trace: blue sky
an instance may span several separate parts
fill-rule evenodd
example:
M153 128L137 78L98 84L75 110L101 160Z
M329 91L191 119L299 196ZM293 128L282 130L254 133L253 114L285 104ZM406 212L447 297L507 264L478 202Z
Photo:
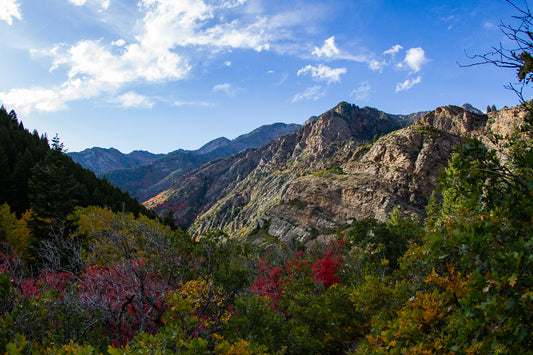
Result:
M372 106L389 113L402 114L433 109L442 105L470 103L483 111L489 103L500 107L518 104L517 96L502 87L514 80L514 72L489 66L461 67L456 63L471 64L465 53L484 53L504 39L498 27L501 21L512 24L516 11L502 0L464 1L307 0L303 1L279 0L0 0L0 103L16 112L27 128L53 136L57 133L69 151L79 151L92 146L114 147L126 153L138 148L160 154L178 149L195 149L212 139L223 136L231 139L262 125L276 122L303 123L310 115L317 115L344 101L363 106Z

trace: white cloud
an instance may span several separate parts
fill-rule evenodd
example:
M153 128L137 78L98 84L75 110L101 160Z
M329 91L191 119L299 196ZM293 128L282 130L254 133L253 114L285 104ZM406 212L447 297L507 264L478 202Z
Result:
M80 79L71 79L59 86L50 88L37 87L27 88L20 88L13 89L8 92L0 92L0 101L8 103L13 106L22 113L27 114L33 111L50 112L61 110L66 108L66 102L69 101L93 97L103 90L102 83L94 80L88 80L84 81Z
M13 22L13 18L20 20L22 20L20 9L20 3L16 0L0 0L0 20L5 21L8 25L12 25Z
M315 86L307 88L306 90L302 92L295 95L291 101L293 103L295 103L302 100L311 100L315 101L319 99L325 95L325 92L322 91L322 87L318 85L315 85Z
M68 74L63 84L48 88L37 88L15 89L0 94L6 104L16 103L20 111L42 110L49 111L64 109L67 102L84 98L92 98L106 93L115 92L128 83L144 81L149 83L184 80L192 68L183 52L212 53L239 48L261 51L270 49L271 26L268 22L268 18L256 16L250 19L226 19L218 13L243 4L245 0L206 1L202 0L140 0L137 6L143 18L130 28L133 34L128 45L123 38L106 44L104 40L81 40L74 44L61 44L47 50L37 49L31 50L32 55L46 55L52 59L51 71L64 66ZM14 0L0 0L0 9L13 4L15 12L0 11L0 17L11 12L11 17L5 19L11 21L12 16L19 17L18 6ZM110 0L68 0L73 4L79 6L95 3L105 9L109 6ZM92 89L85 93L78 93L75 88L66 91L61 88L70 88L73 81L81 81L80 87L89 85ZM241 89L232 88L227 91L228 95L236 95ZM38 93L37 97L32 97L31 92Z
M383 52L383 54L390 55L394 58L396 54L400 52L403 48L404 47L398 44L396 45L395 45L390 49Z
M110 4L110 0L98 0L98 2L103 10L107 10ZM68 0L69 2L70 3L76 6L82 6L86 4L87 2L87 0Z
M323 45L321 48L315 47L312 53L318 57L324 57L331 58L339 54L340 50L336 47L335 42L335 37L333 36L325 40Z
M355 97L356 101L364 101L368 100L371 90L371 88L368 81L365 81L360 83L359 87L355 89L351 92L350 96Z
M226 61L225 60L224 65L228 67L232 65L232 62L230 61Z
M134 92L130 91L111 101L118 104L124 108L152 108L154 104L149 98L143 95L138 94Z
M376 59L370 59L372 60L368 60L368 65L371 70L376 71L381 71L386 64L387 66L387 62L378 60Z
M235 97L242 89L234 87L232 84L226 83L221 83L223 84L218 84L213 87L213 92L223 92L230 97Z
M375 55L372 53L361 54L355 55L345 51L339 49L335 43L335 37L333 36L324 41L323 47L317 47L315 46L312 52L313 55L319 58L324 58L330 60L344 60L362 63L366 63L370 69L376 71L380 71L387 64L385 61L381 60ZM366 50L361 49L362 53Z
M111 42L111 45L114 46L123 47L126 43L123 39L119 39L116 41Z
M414 73L420 71L423 65L430 60L426 58L424 50L420 47L415 47L417 48L412 48L407 51L405 58L403 62L398 64L397 66L402 69L410 69Z
M146 13L144 18L145 32L137 38L148 48L172 48L176 46L207 46L225 48L240 48L253 49L257 51L268 50L270 47L267 18L259 17L250 22L245 24L236 19L229 22L216 23L216 12L241 5L244 1L225 1L212 4L199 0L140 0L141 7Z
M411 80L408 79L401 83L398 83L396 87L396 92L407 90L411 88L415 85L421 82L421 76L419 76L415 79Z
M298 76L303 75L307 75L308 73L311 77L317 81L325 81L329 84L335 82L340 82L340 75L345 74L348 70L345 68L333 68L321 64L317 66L308 65L305 67L300 69L297 73Z

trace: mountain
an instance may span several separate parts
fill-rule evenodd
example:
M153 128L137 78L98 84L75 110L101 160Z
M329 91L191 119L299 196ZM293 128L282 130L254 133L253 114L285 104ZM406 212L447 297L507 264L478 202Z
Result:
M169 187L176 178L203 165L212 160L234 154L248 148L256 148L264 145L279 137L293 132L302 126L296 124L275 123L270 125L265 125L231 140L223 137L211 141L196 151L177 150L145 164L128 169L113 170L105 172L106 178L116 186L129 193L140 201L145 201Z
M482 115L485 113L480 110L474 107L471 104L467 103L466 103L461 106L464 110L480 115Z
M261 217L275 205L282 203L282 196L290 183L320 171L335 168L335 155L347 147L357 147L385 134L403 127L408 122L395 115L391 115L368 107L360 108L342 101L335 108L308 122L297 131L289 135L284 136L258 149L248 149L229 157L211 162L175 180L172 186L147 202L148 207L162 213L170 208L179 224L188 227L193 234L198 234L210 229L222 229L233 234L246 233L257 226Z
M231 140L225 137L220 137L209 142L194 152L197 154L205 154L217 149L225 147L231 144Z
M113 148L108 149L97 147L92 148L86 149L81 152L72 152L67 153L74 161L81 164L85 168L87 168L97 174L103 173L112 170L125 169L148 163L165 155L163 154L155 154L144 151L134 151L128 154L125 154Z
M406 116L390 115L369 107L362 108L342 102L331 110L311 120L297 131L258 149L248 149L235 155L211 162L176 179L170 187L144 204L161 215L171 209L178 224L188 228L191 234L198 235L213 229L221 229L233 236L268 234L289 243L294 241L303 242L320 236L326 237L338 228L368 217L386 221L396 206L405 215L423 219L428 198L437 186L437 177L440 171L446 168L454 148L467 137L479 137L487 141L486 135L489 130L506 136L520 123L521 109L493 112L489 116L476 114L457 106L441 107L420 116L410 125Z

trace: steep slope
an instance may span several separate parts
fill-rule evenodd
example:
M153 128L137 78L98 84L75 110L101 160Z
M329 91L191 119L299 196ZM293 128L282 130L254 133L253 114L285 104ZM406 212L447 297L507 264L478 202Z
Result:
M403 121L394 116L368 107L362 108L343 102L334 108L306 124L296 132L282 137L273 142L258 149L249 149L235 155L209 163L200 168L177 179L171 187L146 203L150 207L161 213L171 208L179 224L190 227L194 235L210 229L222 228L233 234L245 233L256 226L261 216L274 205L281 201L281 195L287 184L302 175L333 167L334 161L330 159L346 144L357 146L367 142L376 137L402 127Z
M133 168L110 171L105 173L106 178L116 186L128 192L140 201L145 201L169 187L176 178L203 165L212 160L234 154L248 148L256 148L264 145L279 137L293 132L302 126L295 124L276 123L269 125L264 125L248 133L231 140L222 137L212 141L195 151L177 150L147 164L137 166Z
M131 168L142 164L146 164L163 156L163 154L155 154L144 151L134 151L128 154L122 153L116 149L112 148L108 149L104 148L95 147L93 148L86 149L81 152L72 152L68 154L74 161L81 164L85 168L89 169L97 174L103 173L112 170Z
M151 215L144 207L126 193L115 187L107 181L97 178L94 173L75 162L61 151L62 147L58 139L52 139L52 150L45 135L40 137L36 130L30 133L18 119L14 111L8 113L1 105L0 110L0 204L8 203L12 211L20 215L27 210L36 206L37 201L44 201L45 209L50 210L57 209L57 205L66 202L60 199L54 203L47 200L48 197L54 198L58 196L58 191L69 190L68 196L76 205L84 207L92 205L106 207L116 211L126 211ZM44 177L50 177L49 181L40 185ZM69 182L70 186L65 186L65 182Z
M161 185L163 179L171 174L179 176L191 171L208 162L211 158L209 154L198 155L190 151L178 150L168 154L161 158L153 161L148 164L140 165L130 169L122 169L109 171L105 173L106 179L121 189L130 193L130 195L136 198L140 201L144 201L153 196L164 189L167 185ZM162 186L159 191L157 186ZM152 193L153 189L155 189L156 193Z
M297 178L285 185L280 195L280 202L265 212L259 221L259 227L265 228L270 234L286 241L297 239L303 241L313 236L326 234L338 226L369 217L384 221L388 218L394 207L399 207L403 214L413 217L422 217L426 214L424 210L428 198L437 185L436 180L439 171L445 169L454 147L462 142L462 137L482 136L484 132L487 116L473 114L453 105L437 109L416 120L411 126L391 133L379 139L375 143L357 147L351 143L344 146L332 159L338 168L328 172L322 172Z
M465 137L477 137L488 143L488 130L506 137L520 125L526 112L520 107L505 109L485 115L480 115L456 106L440 107L416 119L412 125L401 129L405 121L371 108L361 108L341 102L335 108L308 122L297 132L283 137L259 149L250 149L229 157L212 162L177 179L171 187L147 202L147 206L162 214L171 208L177 221L195 235L219 228L237 237L255 233L260 229L286 242L297 240L301 242L331 233L338 227L369 217L385 221L396 206L405 215L424 218L428 198L436 187L438 172L446 168L454 147L462 143Z

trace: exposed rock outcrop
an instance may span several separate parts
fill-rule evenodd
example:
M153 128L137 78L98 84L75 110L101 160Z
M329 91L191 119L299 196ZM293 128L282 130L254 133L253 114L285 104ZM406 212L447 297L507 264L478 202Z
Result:
M440 107L415 119L412 125L402 128L408 120L370 108L361 108L341 102L335 108L308 122L296 132L281 138L259 149L250 149L230 157L213 162L176 180L172 187L148 202L148 206L162 212L171 207L177 220L195 236L213 229L221 229L234 236L243 236L259 228L287 243L318 238L328 238L336 228L369 217L385 221L396 206L401 212L412 217L424 218L427 200L436 187L439 172L446 168L454 148L468 138L477 137L489 143L489 130L508 138L523 120L528 111L521 107L508 108L485 115L477 114L456 106Z
M224 229L235 235L246 233L257 226L261 217L275 205L283 202L283 195L290 182L297 180L300 176L333 167L335 163L335 155L347 144L356 147L367 142L374 138L400 128L406 123L396 117L368 107L362 108L342 102L336 107L305 125L293 134L285 136L259 149L245 151L209 164L176 180L172 187L147 202L147 206L162 212L171 208L179 224L189 226L192 234L199 234L212 229Z

